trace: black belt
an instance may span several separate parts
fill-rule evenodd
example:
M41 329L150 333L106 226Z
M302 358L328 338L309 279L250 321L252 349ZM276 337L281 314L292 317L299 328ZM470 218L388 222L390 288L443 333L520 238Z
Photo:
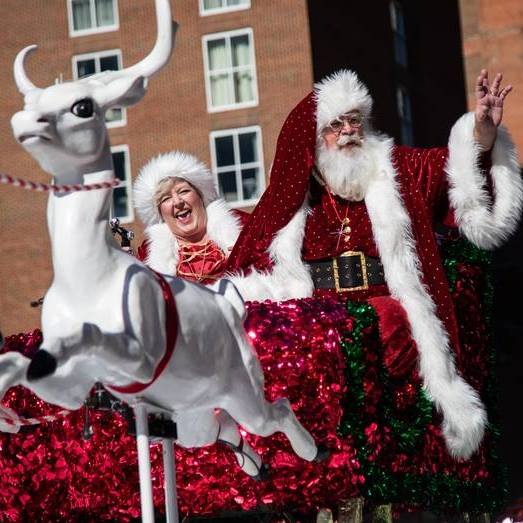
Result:
M308 263L313 282L316 289L336 289L337 292L364 290L368 289L370 285L385 284L383 267L379 258L365 256L363 252L348 251L337 257L322 261L314 261Z

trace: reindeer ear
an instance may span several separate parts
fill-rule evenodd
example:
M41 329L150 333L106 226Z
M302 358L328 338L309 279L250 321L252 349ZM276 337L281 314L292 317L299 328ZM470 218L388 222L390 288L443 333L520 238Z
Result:
M114 106L127 106L135 104L142 99L146 91L146 80L143 76L133 77L128 77L124 76L113 80L97 89L95 97L97 102L104 110Z

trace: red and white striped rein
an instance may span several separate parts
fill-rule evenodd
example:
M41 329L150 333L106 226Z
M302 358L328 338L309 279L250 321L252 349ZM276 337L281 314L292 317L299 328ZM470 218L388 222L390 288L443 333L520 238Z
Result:
M52 415L43 415L45 416L27 418L21 417L15 414L15 417L9 417L5 415L12 411L12 409L2 406L0 409L0 421L6 424L14 427L31 426L55 421L65 417L71 413L69 410L63 409Z
M25 189L40 192L70 192L87 191L111 188L119 186L121 182L115 178L112 181L89 184L63 184L65 185L47 184L23 180L0 172L0 183L11 185Z

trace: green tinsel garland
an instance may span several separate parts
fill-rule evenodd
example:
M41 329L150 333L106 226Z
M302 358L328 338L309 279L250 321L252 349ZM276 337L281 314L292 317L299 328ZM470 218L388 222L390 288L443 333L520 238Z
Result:
M506 476L501 469L497 451L499 436L497 428L491 425L489 431L492 442L490 458L494 468L492 486L479 482L463 481L458 478L444 474L395 474L368 460L369 452L365 435L363 378L365 370L363 339L363 330L374 325L372 336L378 336L377 319L375 311L369 304L347 301L347 311L355 320L353 330L342 335L342 347L346 361L346 377L348 390L344 405L344 412L338 431L342 437L352 436L357 449L358 456L366 481L361 493L373 504L398 503L419 506L437 513L449 512L492 513L498 511L506 494ZM417 401L412 413L412 420L406 421L394 417L392 400L389 389L389 379L385 368L381 365L380 376L384 389L378 421L387 423L398 442L400 449L407 453L415 451L433 414L432 404L421 388L418 393ZM489 275L490 255L463 240L447 243L442 249L442 254L451 292L455 290L459 263L480 265L485 273L484 284L481 291L486 321L489 322L492 299L492 285ZM483 394L491 420L496 388L494 380L488 379ZM493 376L494 352L490 347L489 368L489 377Z

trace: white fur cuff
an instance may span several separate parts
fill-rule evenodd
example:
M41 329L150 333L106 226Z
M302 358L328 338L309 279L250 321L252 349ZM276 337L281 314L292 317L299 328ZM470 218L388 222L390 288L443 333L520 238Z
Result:
M498 135L491 154L492 164L490 172L493 184L493 199L486 189L486 179L479 166L480 149L473 139L474 113L467 113L458 120L451 130L449 142L449 156L446 168L449 184L449 199L454 210L457 223L462 233L473 243L480 248L491 249L498 246L515 231L519 222L523 201L523 185L516 150L508 132L503 126L498 129Z

